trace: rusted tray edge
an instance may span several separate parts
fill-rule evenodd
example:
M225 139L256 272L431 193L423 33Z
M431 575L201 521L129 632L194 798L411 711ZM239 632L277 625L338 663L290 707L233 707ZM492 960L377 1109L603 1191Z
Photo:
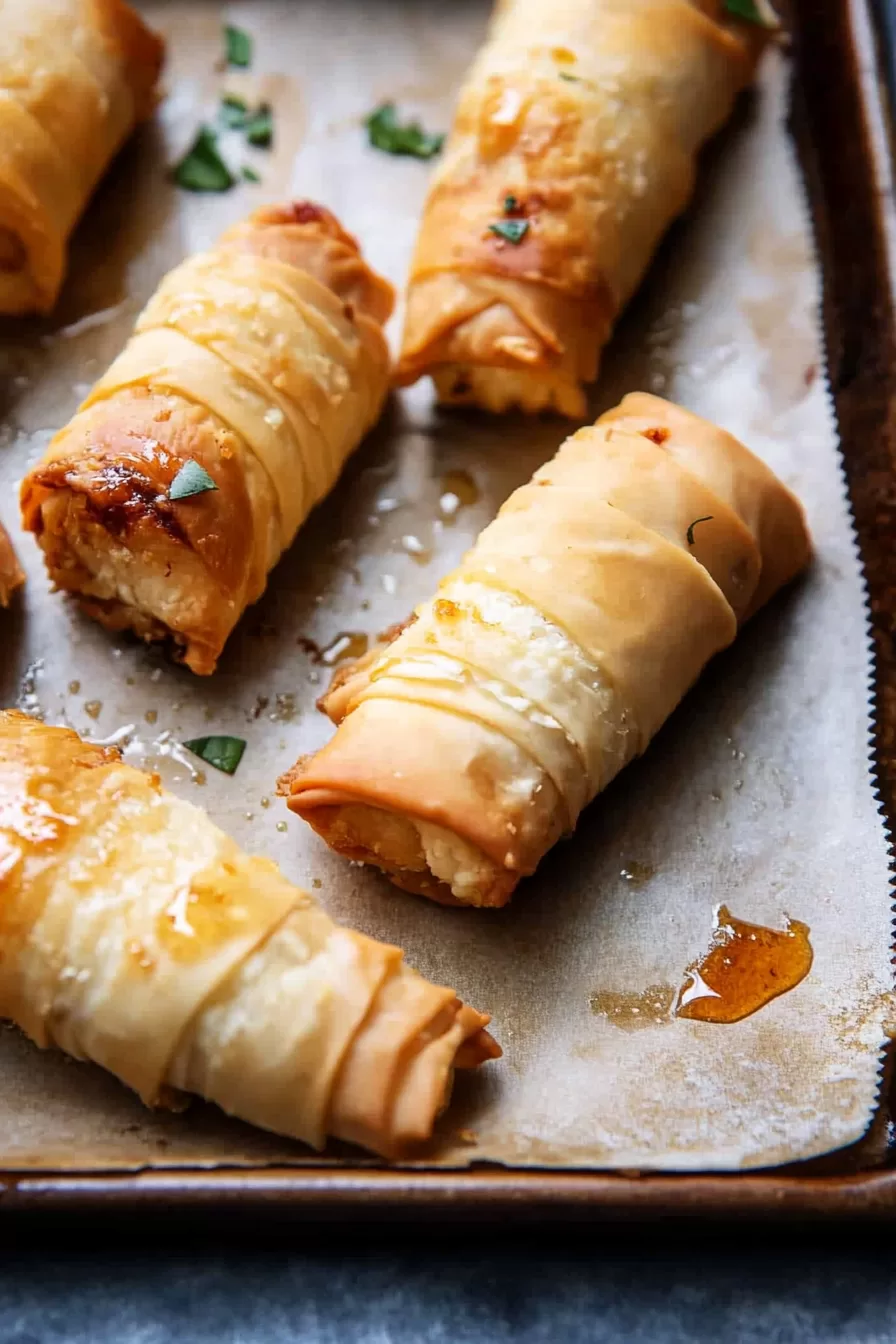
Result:
M892 136L868 0L793 0L794 72L791 121L810 200L823 277L823 319L829 383L835 407L854 520L866 574L875 651L874 760L880 798L890 837L896 822L896 562L890 557L896 530L896 213L892 199ZM318 1169L297 1167L242 1170L223 1168L93 1175L44 1172L37 1176L0 1173L0 1217L32 1213L92 1215L214 1211L313 1219L394 1220L468 1218L657 1219L670 1217L784 1219L886 1219L896 1216L896 1170L884 1168L846 1175L756 1174L657 1176L488 1169L453 1172L364 1168Z

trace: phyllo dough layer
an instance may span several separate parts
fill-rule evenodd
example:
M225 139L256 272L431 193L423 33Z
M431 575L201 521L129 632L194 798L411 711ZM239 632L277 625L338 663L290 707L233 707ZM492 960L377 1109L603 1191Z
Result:
M321 1148L328 1136L344 1138L390 1157L429 1137L437 1115L446 1103L454 1068L474 1066L501 1053L484 1028L489 1019L460 1002L453 990L432 985L404 965L401 950L337 926L307 893L290 884L271 861L243 853L201 810L161 790L157 779L124 764L115 750L85 744L72 730L52 728L12 711L0 713L0 1016L13 1020L41 1047L53 1046L106 1068L153 1106L172 1099L172 1089L200 1095L245 1120Z
M412 266L398 377L404 384L431 373L441 401L478 404L496 412L516 405L533 412L550 408L577 418L585 414L583 386L596 376L600 354L617 316L641 280L662 235L692 196L699 147L727 120L738 92L750 83L768 30L738 18L720 0L499 0L487 38L461 90L451 133L429 190Z
M65 277L67 240L102 174L138 122L151 114L164 45L124 0L4 0L0 7L0 313L16 315L52 309Z
M329 212L306 201L261 210L225 234L213 251L190 258L166 277L140 317L129 343L22 484L24 526L36 533L55 585L78 596L85 611L112 630L130 628L146 640L168 639L193 672L209 674L242 611L261 595L270 571L312 508L331 490L348 457L378 417L388 389L389 356L382 328L392 309L392 289L365 264L357 245ZM193 493L179 495L186 469Z
M596 423L570 437L552 460L511 496L456 570L395 638L340 674L322 704L339 729L324 749L298 763L282 783L291 809L306 819L337 851L384 868L397 884L445 902L500 906L561 835L572 831L583 807L644 749L714 654L732 642L741 623L807 563L810 545L799 503L773 473L732 436L689 412L647 394L633 394Z

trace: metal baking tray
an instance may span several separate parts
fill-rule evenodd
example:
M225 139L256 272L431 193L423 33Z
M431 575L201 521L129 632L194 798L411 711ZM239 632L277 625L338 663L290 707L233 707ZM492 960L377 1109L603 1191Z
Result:
M790 124L809 197L823 279L823 317L828 382L835 405L846 477L866 578L876 652L874 696L874 758L881 803L891 834L896 813L896 562L892 557L892 538L896 532L896 216L892 192L892 150L886 83L891 60L882 13L865 0L793 0L786 17L791 38L793 78ZM646 1175L475 1167L465 1171L385 1169L373 1165L156 1170L124 1173L50 1171L0 1175L0 1214L148 1215L176 1210L202 1217L215 1213L312 1219L519 1219L713 1217L764 1218L889 1218L896 1209L896 1155L884 1142L890 1109L886 1097L874 1129L878 1141L791 1168L749 1175Z

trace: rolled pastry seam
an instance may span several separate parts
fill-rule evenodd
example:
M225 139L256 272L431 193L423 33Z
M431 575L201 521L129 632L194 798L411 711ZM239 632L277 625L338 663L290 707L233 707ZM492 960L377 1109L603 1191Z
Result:
M126 347L22 484L24 525L36 533L55 585L76 595L85 611L110 629L130 629L146 640L168 639L193 672L211 674L229 634L245 608L262 594L269 573L313 507L332 488L348 457L378 417L388 389L388 352L382 328L392 309L392 287L367 267L355 243L330 213L308 202L261 210L228 232L211 252L190 258L166 277L144 310ZM173 480L191 462L202 468L215 487L178 500L168 497Z
M452 130L429 190L412 265L398 380L406 384L430 373L442 402L474 403L497 412L516 405L529 412L551 409L576 418L585 414L584 385L596 377L599 358L617 316L637 287L664 232L693 194L698 149L728 119L737 93L750 83L769 31L738 18L719 0L563 0L557 6L538 0L506 0L496 6L490 30L461 90Z
M732 641L740 624L808 562L809 540L799 503L771 471L732 436L689 412L647 394L632 394L598 422L567 439L554 459L511 496L456 570L393 639L341 674L321 705L339 727L331 741L281 781L290 806L341 853L382 867L399 885L446 902L485 906L504 904L522 875L530 873L561 834L572 830L583 807L647 745L713 655Z
M489 1018L460 1003L453 990L432 985L403 964L402 951L336 925L308 894L290 884L271 861L245 854L197 808L161 790L158 780L123 763L116 751L87 744L69 729L51 728L13 711L0 714L0 1015L17 1023L39 1046L58 1048L108 1069L150 1105L164 1104L174 1088L199 1095L246 1121L321 1148L329 1136L347 1139L392 1157L430 1136L435 1118L445 1104L454 1067L472 1067L501 1053L485 1029Z
M136 124L152 112L164 45L124 0L7 0L3 7L3 39L0 48L0 314L18 314L49 311L56 299L64 279L68 238L101 176Z
M10 539L4 528L0 524L0 607L7 607L14 592L20 588L25 582L25 576L20 566Z

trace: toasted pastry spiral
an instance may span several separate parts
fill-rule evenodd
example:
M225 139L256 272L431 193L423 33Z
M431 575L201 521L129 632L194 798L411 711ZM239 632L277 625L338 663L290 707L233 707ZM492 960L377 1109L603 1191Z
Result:
M549 408L577 418L585 414L584 385L593 379L616 316L637 287L665 230L692 195L698 149L728 119L737 93L749 83L768 31L736 17L718 0L499 0L488 36L461 90L451 133L428 194L413 261L398 379L405 384L431 373L441 400L501 411L513 405L534 412Z
M53 1046L108 1069L150 1104L163 1104L173 1089L199 1094L245 1120L321 1148L328 1136L344 1138L390 1157L429 1137L436 1116L445 1104L454 1066L471 1067L501 1053L484 1028L489 1018L460 1003L453 990L434 986L404 965L400 950L336 925L308 894L286 881L272 861L243 853L201 810L161 790L157 780L123 763L116 751L87 744L70 730L47 726L14 711L0 713L0 1015L14 1021L41 1047Z
M725 431L657 397L633 393L591 427L579 431L510 498L461 563L395 638L341 674L322 704L339 729L317 755L299 762L282 783L289 805L341 853L383 867L397 884L442 901L486 906L504 904L522 875L530 873L561 834L572 830L583 807L634 757L641 753L713 655L732 641L741 623L808 561L809 541L799 502L762 462Z
M261 210L225 234L213 250L190 258L166 277L145 309L128 344L22 485L24 525L36 533L56 586L77 595L85 611L110 629L130 628L147 640L168 639L194 672L210 674L239 615L262 594L269 572L315 504L332 488L346 460L378 417L388 388L389 356L382 328L392 309L392 288L366 266L355 242L328 211L307 202ZM171 486L188 463L200 468L211 487L179 499Z
M0 314L17 314L48 311L54 304L65 276L67 240L102 174L138 122L151 114L164 46L124 0L3 0L0 10Z

